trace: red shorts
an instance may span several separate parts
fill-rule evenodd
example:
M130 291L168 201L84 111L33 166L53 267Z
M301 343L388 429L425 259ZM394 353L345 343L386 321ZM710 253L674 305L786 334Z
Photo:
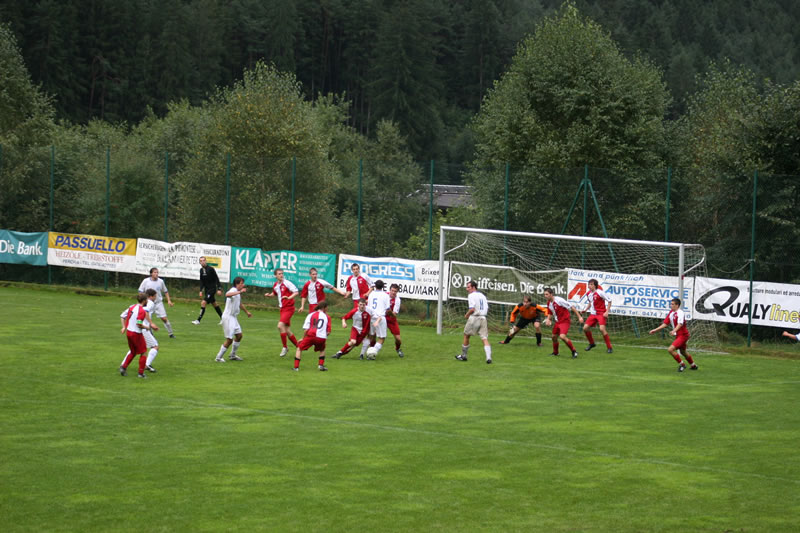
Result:
M353 299L353 309L357 309L358 305L360 299Z
M399 325L396 318L387 316L386 321L387 327L392 334L396 336L400 335L400 330Z
M309 313L313 313L315 310L317 306L317 304L311 304L310 302L309 307Z
M279 322L281 322L288 326L290 325L292 316L295 312L295 307L289 308L280 308L280 315Z
M311 337L307 336L302 339L298 343L297 347L302 351L308 350L310 347L314 346L316 352L320 352L325 350L326 344L326 339L322 339L315 337Z
M670 344L674 347L679 350L683 349L684 351L687 347L687 344L689 339L689 335L680 335L675 338L675 340Z
M591 327L596 324L605 326L607 323L607 318L601 314L593 314L586 319L584 323L585 325Z
M563 321L559 322L556 322L554 326L552 331L554 336L562 334L567 334L570 327L571 323L570 321Z
M360 331L355 328L351 327L350 340L354 340L356 346L362 343L367 336L369 332L369 328L367 328L366 332L362 335Z
M130 330L126 331L129 348L132 354L137 355L145 353L147 351L146 342L143 334L139 333L132 332Z

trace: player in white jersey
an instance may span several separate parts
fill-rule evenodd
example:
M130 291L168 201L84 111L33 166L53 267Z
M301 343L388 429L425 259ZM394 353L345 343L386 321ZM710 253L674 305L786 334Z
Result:
M245 282L243 278L236 276L233 281L233 286L226 292L226 302L225 309L222 316L222 322L225 339L215 359L216 362L226 362L224 357L228 347L233 346L229 359L233 361L242 361L237 352L242 338L242 330L238 320L240 309L245 312L249 319L252 315L241 302L241 294L246 293Z
M468 310L465 316L467 320L464 331L462 350L455 358L460 361L467 361L470 339L471 335L478 335L482 340L484 347L487 365L492 363L492 356L491 347L488 338L488 333L487 316L489 307L488 302L485 296L477 290L477 283L471 280L467 283L468 301Z
M390 295L383 290L385 285L382 280L377 280L374 285L375 290L372 290L369 294L367 306L372 319L370 325L370 337L371 343L379 353L387 336L387 332L386 312L391 308Z
M163 297L166 297L169 307L173 306L168 290L163 280L159 278L159 270L154 267L150 269L150 277L144 279L139 287L139 292L144 292L148 289L152 289L157 292L157 296L154 309L155 313L164 323L170 338L175 338L172 328L167 315L166 310L163 304Z
M793 334L787 331L783 331L782 336L790 338L797 341L800 341L800 333L796 334Z
M144 320L144 324L149 325L151 329L143 329L142 333L144 337L148 354L145 367L150 373L155 373L156 369L151 365L158 353L159 347L159 343L151 331L157 331L159 328L153 324L151 324L152 314L157 293L152 289L147 289L145 293L147 297L147 302L143 305L148 317ZM127 308L120 316L121 320L126 320L131 309ZM129 350L123 359L121 364L123 365L131 351Z

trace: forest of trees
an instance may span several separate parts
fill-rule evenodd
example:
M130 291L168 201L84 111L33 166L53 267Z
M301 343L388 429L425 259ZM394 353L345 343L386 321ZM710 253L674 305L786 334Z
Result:
M429 0L282 0L141 0L0 2L0 227L32 232L47 229L51 159L56 187L54 230L102 234L107 155L112 169L110 234L162 238L161 226L136 214L163 207L165 167L169 177L169 217L172 238L218 241L226 220L222 203L209 210L207 196L224 198L226 172L232 174L232 242L269 249L287 247L292 158L296 158L296 240L304 250L355 251L357 176L363 175L362 253L423 257L427 250L427 209L415 194L427 181L430 160L435 160L436 182L473 184L475 206L436 214L438 222L556 233L588 164L608 230L615 237L663 240L667 167L672 169L672 238L706 245L713 274L735 273L748 259L753 171L761 171L757 227L765 237L757 246L760 279L800 283L800 234L795 215L800 195L800 12L793 1L583 0L471 0L440 2ZM510 171L512 191L506 222L502 194L506 163ZM601 234L597 218L590 216L588 233Z

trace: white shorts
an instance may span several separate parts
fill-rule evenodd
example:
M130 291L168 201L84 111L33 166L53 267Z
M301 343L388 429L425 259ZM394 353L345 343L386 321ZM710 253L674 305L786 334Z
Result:
M378 338L386 338L387 334L387 326L385 317L380 317L377 326L374 325L374 318L370 322L370 335L374 335Z
M162 318L167 317L167 315L166 310L164 306L163 301L159 302L155 302L153 312L157 317Z
M488 330L487 321L485 316L479 316L471 315L468 319L464 329L464 334L469 336L478 335L482 339L488 338Z
M158 342L150 330L143 330L143 335L145 339L147 348L151 348L159 346Z
M222 323L224 335L226 339L233 339L235 335L243 333L237 317L231 316L223 316Z

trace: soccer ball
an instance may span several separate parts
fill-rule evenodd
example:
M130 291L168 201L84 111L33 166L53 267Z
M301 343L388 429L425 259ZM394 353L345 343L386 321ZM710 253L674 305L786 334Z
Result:
M371 347L367 349L366 354L366 358L369 360L375 360L377 355L378 351L375 347Z

